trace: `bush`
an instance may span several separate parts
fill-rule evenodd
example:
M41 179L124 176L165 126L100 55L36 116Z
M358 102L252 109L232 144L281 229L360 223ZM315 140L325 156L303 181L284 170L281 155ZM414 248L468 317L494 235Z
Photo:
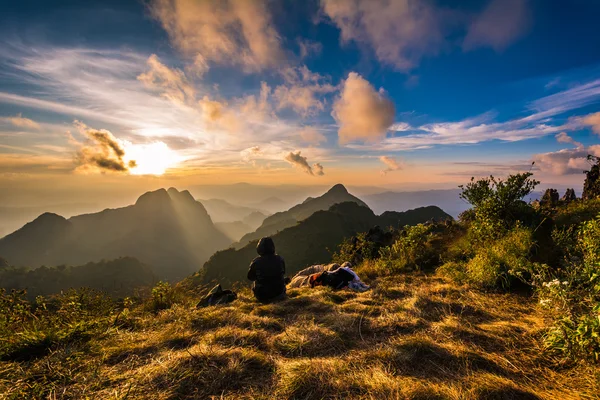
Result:
M546 344L548 348L573 359L580 358L600 362L600 214L596 219L583 223L577 232L576 244L571 255L565 260L563 268L555 270L542 270L534 277L540 304L553 313L556 321L554 327L550 329L546 337Z
M529 261L529 255L533 244L532 233L531 229L518 225L509 231L505 235L494 240L490 240L484 245L477 247L473 257L466 261L460 260L451 260L447 262L439 269L439 273L452 278L460 282L466 281L485 288L500 288L509 289L518 281L528 281L531 273L536 265Z
M392 245L380 249L378 262L382 270L387 270L391 272L397 272L405 270L419 270L435 266L439 261L439 254L432 244L434 238L433 225L419 224L411 227L405 227L400 236Z
M175 303L176 298L176 294L175 289L167 282L161 281L156 284L151 293L151 298L148 307L151 311L157 312L161 310L168 309Z

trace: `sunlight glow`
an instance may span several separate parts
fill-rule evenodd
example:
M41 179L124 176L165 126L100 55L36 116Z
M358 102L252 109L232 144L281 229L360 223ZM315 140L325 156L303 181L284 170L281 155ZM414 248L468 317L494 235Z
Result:
M126 154L125 159L126 162L135 161L136 165L130 169L131 174L138 175L163 175L166 170L173 167L184 159L162 142L156 142L148 144L133 144L126 142L124 144Z

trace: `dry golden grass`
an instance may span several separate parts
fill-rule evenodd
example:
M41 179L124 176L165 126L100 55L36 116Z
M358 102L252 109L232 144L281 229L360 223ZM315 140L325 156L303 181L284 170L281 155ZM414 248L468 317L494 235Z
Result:
M155 315L141 309L132 311L128 329L115 329L84 344L60 348L41 358L28 361L0 363L0 398L91 399L349 399L593 399L600 393L600 373L597 367L586 365L563 366L544 354L540 339L546 324L532 299L514 294L486 293L455 285L443 278L412 274L378 278L373 281L373 290L363 293L345 291L333 292L326 288L290 290L288 299L279 303L265 305L254 302L247 290L241 292L237 301L232 304L196 310L193 297Z

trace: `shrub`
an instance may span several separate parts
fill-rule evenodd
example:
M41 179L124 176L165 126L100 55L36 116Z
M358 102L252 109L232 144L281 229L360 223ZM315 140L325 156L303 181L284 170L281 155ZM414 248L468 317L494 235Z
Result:
M156 312L161 310L168 309L175 303L176 297L176 293L174 288L167 282L159 281L152 290L150 302L148 308L152 311Z
M565 260L564 267L556 270L542 270L534 277L541 305L549 309L554 315L556 321L554 327L546 334L546 344L548 348L574 359L582 358L600 362L600 240L600 214L596 219L583 223L578 230L576 238L576 245L571 256Z
M434 247L432 243L434 236L432 231L433 225L418 224L414 226L404 228L399 237L392 245L380 249L378 262L382 270L388 270L391 272L398 272L404 270L418 270L434 266L439 260L438 252Z

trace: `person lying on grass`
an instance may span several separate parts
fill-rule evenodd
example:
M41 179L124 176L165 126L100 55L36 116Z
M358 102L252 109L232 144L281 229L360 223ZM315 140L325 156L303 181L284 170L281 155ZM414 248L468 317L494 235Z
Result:
M356 273L351 269L351 265L349 262L345 262L342 266L336 269L313 274L309 276L308 280L311 287L320 286L328 286L335 290L344 288L348 288L359 291L367 291L370 287L362 282Z
M257 253L260 255L254 259L251 264L248 271L247 278L254 282L252 290L257 300L266 303L286 298L285 263L283 257L275 253L275 245L271 237L263 237L259 242L257 246Z

